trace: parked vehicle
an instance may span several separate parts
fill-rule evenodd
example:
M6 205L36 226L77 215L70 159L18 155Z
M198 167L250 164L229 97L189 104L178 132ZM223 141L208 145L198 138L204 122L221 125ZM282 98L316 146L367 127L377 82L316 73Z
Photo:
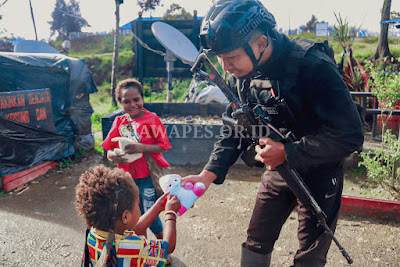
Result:
M203 80L196 74L194 74L186 95L185 103L200 103L204 104L213 103L230 103L226 97L218 86L210 84L208 81ZM202 85L206 86L201 89Z

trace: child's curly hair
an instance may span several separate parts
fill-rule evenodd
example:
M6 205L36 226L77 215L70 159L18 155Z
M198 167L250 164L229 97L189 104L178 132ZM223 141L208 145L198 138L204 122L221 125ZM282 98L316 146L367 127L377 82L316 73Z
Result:
M121 169L116 168L111 169L103 165L99 165L88 170L81 175L79 183L76 187L76 199L75 206L87 226L96 228L105 231L109 231L112 225L113 207L114 203L118 202L116 218L120 218L125 210L131 210L134 201L137 201L138 197L138 191L130 174ZM116 196L118 196L118 200L116 200ZM117 194L116 192L122 190Z
M118 101L121 102L122 96L122 91L128 88L133 88L137 89L142 97L142 98L144 97L144 93L143 88L140 82L135 79L132 78L128 78L119 82L115 90L115 95Z

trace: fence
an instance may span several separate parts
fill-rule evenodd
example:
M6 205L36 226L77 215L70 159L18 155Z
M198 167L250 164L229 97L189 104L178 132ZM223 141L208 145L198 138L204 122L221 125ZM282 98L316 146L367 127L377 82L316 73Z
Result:
M379 107L379 104L376 98L371 92L351 92L351 95L357 99L358 98L360 99L360 103L363 109L364 113L364 122L368 117L369 114L372 118L371 129L372 139L379 139L377 132L377 128L378 129L382 127L382 120L381 114L387 114L390 112L387 110L382 111ZM398 136L399 134L399 128L400 110L394 110L391 117L388 122L387 128L392 130L392 132ZM373 108L368 108L368 100L372 100L372 104Z

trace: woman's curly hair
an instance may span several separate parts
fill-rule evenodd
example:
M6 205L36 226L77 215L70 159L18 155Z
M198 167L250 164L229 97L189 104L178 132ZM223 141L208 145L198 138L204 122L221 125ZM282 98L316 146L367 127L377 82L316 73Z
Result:
M124 90L128 88L133 88L137 89L142 97L142 98L144 97L144 93L143 88L140 82L133 78L129 78L119 82L115 90L115 94L116 98L119 102L121 102L123 91Z
M130 174L121 169L116 168L111 169L103 165L99 165L88 170L81 175L79 183L76 187L76 200L75 205L77 210L87 226L96 228L105 231L109 231L112 225L113 210L113 206L118 200L118 204L116 218L120 218L125 210L131 210L134 201L137 201L138 197L138 190ZM119 194L115 192L120 191Z

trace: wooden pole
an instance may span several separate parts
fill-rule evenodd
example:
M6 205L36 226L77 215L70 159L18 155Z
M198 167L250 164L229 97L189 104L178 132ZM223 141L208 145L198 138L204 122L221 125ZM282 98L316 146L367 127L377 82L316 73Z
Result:
M31 16L33 23L35 35L36 41L38 41L37 32L35 22L33 10L31 2L31 0L29 0L31 15Z

